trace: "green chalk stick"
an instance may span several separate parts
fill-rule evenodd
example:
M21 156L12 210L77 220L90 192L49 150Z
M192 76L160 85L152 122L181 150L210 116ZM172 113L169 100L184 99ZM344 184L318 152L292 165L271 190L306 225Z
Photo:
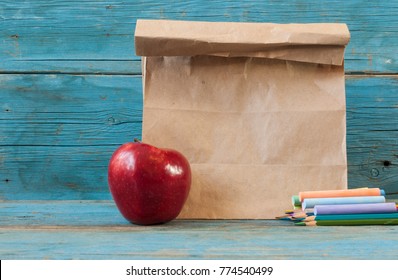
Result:
M376 225L398 225L398 219L362 219L360 220L323 220L317 221L301 222L295 223L295 225L300 226L355 226Z
M301 202L298 195L293 195L292 198L292 205L296 207L299 206L301 207Z

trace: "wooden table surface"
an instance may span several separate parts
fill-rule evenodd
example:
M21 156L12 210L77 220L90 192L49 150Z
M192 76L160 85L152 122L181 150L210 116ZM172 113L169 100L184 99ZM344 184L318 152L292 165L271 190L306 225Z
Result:
M346 22L351 32L351 40L346 50L345 59L347 107L347 142L349 187L369 186L383 188L389 192L398 192L398 1L315 1L244 1L240 0L190 1L59 1L22 1L0 0L0 248L0 259L67 259L194 258L262 259L398 259L398 227L295 227L283 221L263 220L190 221L180 220L161 226L141 227L128 224L118 213L111 199L106 180L108 161L113 151L121 144L141 136L142 96L140 58L135 56L134 45L135 21L139 18L220 21L295 23L322 22Z
M68 200L55 203L53 201L7 202L0 204L1 210L5 215L0 216L1 259L296 259L397 259L398 227L393 226L329 227L297 227L286 221L268 220L175 220L167 224L154 226L138 226L127 223L118 213L112 201Z

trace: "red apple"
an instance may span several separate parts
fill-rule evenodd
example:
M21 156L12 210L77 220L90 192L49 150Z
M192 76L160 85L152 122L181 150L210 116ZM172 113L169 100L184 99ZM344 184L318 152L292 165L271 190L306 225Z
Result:
M162 149L140 142L125 143L115 151L110 160L108 171L108 180L110 191L117 206L122 215L129 221L136 224L147 225L164 223L175 219L181 211L189 193L191 182L191 172L188 160L180 153L174 150L168 149Z

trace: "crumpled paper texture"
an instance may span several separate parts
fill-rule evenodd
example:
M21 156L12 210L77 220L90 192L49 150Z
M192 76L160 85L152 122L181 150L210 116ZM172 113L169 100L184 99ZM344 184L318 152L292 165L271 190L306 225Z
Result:
M143 113L143 141L160 147L176 149L187 157L191 165L193 177L190 195L179 218L222 219L262 219L273 218L291 207L290 196L304 190L343 189L347 187L345 87L343 62L344 46L348 41L349 35L345 25L338 25L337 31L330 27L328 32L323 26L289 25L285 30L282 25L273 26L258 24L243 24L244 28L240 30L240 23L228 28L229 23L218 23L212 28L201 29L201 23L195 23L194 28L176 32L175 28L185 24L171 21L171 26L167 25L168 21L162 21L161 30L147 29L145 23L137 24L136 45L137 53L145 56L143 63L144 108ZM238 37L245 30L253 33L253 42L258 45L262 39L254 35L260 32L278 35L262 47L244 49L250 39ZM206 50L194 51L201 48L204 35L208 36L217 47L210 47ZM186 42L180 56L175 49L169 56L169 50L174 43L177 48L184 37ZM153 42L160 37L163 43L169 41L169 48L163 49ZM190 46L193 55L188 55L186 46ZM228 46L223 49L217 44L221 42ZM210 32L224 34L221 38ZM307 43L300 34L307 38Z

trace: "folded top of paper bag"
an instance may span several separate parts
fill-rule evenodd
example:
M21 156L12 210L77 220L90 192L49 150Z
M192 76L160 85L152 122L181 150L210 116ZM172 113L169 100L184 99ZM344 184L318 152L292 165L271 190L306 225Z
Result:
M325 64L342 65L345 45L349 42L350 36L347 25L335 23L289 24L257 23L219 22L204 22L161 20L137 20L135 35L135 42L136 54L142 56L187 56L202 55L254 57L260 57Z

